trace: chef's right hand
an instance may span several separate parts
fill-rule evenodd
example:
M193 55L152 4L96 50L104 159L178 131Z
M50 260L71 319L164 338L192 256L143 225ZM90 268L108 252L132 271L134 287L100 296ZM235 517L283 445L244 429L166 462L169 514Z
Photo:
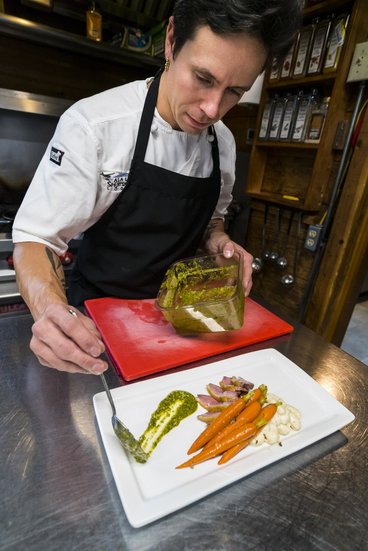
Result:
M108 368L108 364L99 357L104 352L105 348L100 335L93 321L82 313L66 304L59 303L47 306L43 314L33 325L32 330L33 334L30 345L31 350L37 357L42 365L62 371L73 373L94 374L100 374Z

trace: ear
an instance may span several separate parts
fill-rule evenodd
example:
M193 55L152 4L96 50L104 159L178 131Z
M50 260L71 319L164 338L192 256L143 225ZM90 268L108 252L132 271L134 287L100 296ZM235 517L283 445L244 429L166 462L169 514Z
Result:
M171 62L173 58L174 42L174 17L170 16L166 32L165 47L165 58L170 60Z

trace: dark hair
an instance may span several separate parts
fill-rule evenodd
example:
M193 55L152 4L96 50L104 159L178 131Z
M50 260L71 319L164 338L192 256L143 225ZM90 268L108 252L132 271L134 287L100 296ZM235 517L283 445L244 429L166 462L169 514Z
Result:
M269 64L273 58L282 59L289 50L302 23L304 0L176 0L173 10L174 22L174 54L178 53L187 40L193 39L198 28L202 26L209 26L213 33L226 35L240 33L245 33L260 40L268 52L267 60Z

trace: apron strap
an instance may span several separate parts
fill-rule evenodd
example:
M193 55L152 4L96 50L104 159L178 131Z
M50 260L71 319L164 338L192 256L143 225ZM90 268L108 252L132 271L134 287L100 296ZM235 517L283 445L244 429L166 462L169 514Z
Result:
M135 148L131 165L131 169L138 160L144 162L147 146L150 134L153 115L157 102L159 86L162 70L160 70L156 75L148 88L146 100L143 107Z
M213 125L208 128L208 134L214 138L211 141L212 150L213 168L213 175L219 177L221 182L220 166L219 157L219 151L217 138L214 126Z

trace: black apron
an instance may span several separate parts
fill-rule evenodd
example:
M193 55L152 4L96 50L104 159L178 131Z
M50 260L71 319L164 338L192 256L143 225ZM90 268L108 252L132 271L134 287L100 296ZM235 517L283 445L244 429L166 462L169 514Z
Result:
M208 129L213 136L212 147L213 171L209 178L188 177L150 164L144 161L157 99L160 79L160 73L153 81L148 90L142 114L134 153L126 186L111 206L97 222L86 231L78 251L76 264L69 281L68 298L70 303L80 307L86 299L110 296L132 299L152 298L156 296L165 273L170 264L179 259L195 255L219 198L221 182L217 139L213 128Z

